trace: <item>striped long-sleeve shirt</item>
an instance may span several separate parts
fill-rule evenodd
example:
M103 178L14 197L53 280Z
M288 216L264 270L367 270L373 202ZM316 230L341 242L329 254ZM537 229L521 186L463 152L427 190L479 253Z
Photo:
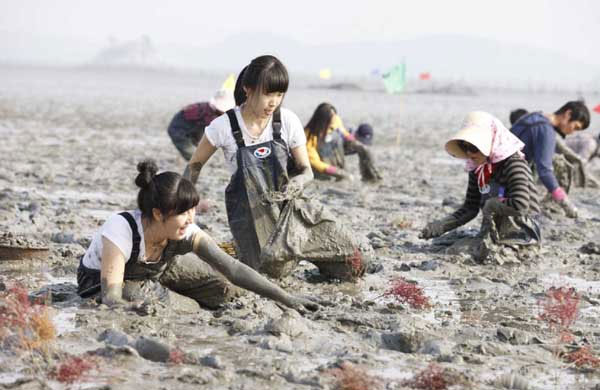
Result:
M537 191L532 179L531 171L526 160L520 158L516 153L497 165L491 179L505 188L504 195L506 204L518 211L523 215L533 216L540 212L539 201ZM470 172L465 201L461 207L451 215L456 219L456 226L460 226L468 222L476 217L481 206L481 194L478 187L476 176L474 172Z

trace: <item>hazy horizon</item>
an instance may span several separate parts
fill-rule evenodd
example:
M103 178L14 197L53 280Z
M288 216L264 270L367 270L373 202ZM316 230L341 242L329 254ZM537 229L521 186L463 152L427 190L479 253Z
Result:
M3 63L19 63L73 65L90 63L112 42L134 42L147 35L156 51L157 61L168 66L204 69L237 69L256 55L266 52L284 53L289 59L290 67L311 72L322 67L331 67L335 73L366 74L372 69L389 66L407 57L414 65L411 71L427 70L444 77L507 78L522 67L526 72L521 79L538 77L600 82L600 51L594 50L593 39L600 31L600 3L582 0L570 2L536 0L525 2L510 0L499 3L461 0L450 3L427 0L416 3L372 1L366 7L364 1L320 2L309 0L299 4L282 4L273 0L254 2L204 3L179 0L168 2L134 0L123 2L112 0L97 2L23 0L3 2L0 6L0 49ZM447 48L435 40L453 42L452 52L441 53ZM504 57L495 62L496 51ZM420 51L418 45L423 42L429 43Z

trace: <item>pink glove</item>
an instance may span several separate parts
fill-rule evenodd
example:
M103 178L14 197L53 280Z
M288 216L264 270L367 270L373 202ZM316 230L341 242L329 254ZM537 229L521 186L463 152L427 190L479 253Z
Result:
M356 139L354 135L352 134L348 134L344 136L344 138L345 140L350 142L352 141L356 141Z
M325 169L325 173L331 175L332 175L336 174L337 170L336 166L332 165L330 165Z
M567 197L567 195L563 188L559 187L558 186L551 194L551 195L554 201L560 202L566 199Z

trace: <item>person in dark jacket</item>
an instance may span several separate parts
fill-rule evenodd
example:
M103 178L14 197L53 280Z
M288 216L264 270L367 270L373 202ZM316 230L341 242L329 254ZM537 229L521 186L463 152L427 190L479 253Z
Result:
M202 102L191 104L185 107L176 114L171 121L168 128L168 133L173 143L183 157L186 161L190 160L198 144L204 133L204 129L216 118L235 106L233 91L229 89L219 89L209 102Z
M528 113L527 109L519 108L518 109L512 110L510 113L509 119L510 121L510 125L512 126L522 117Z
M575 186L582 187L600 188L600 183L586 168L586 163L598 154L598 143L595 137L589 134L577 134L562 141L560 137L556 141L556 154L553 160L553 170L563 171L568 181L573 181ZM529 113L524 108L519 108L511 111L509 118L512 127L520 118ZM560 184L565 188L568 194L569 182L567 185L561 184L560 178L557 178ZM562 155L564 159L557 156ZM567 172L564 172L566 167Z
M545 114L541 112L532 112L523 116L515 122L510 131L518 137L525 145L523 152L528 162L534 166L541 181L551 195L552 199L558 203L569 217L577 218L577 210L567 195L568 186L564 188L559 184L553 166L553 160L557 146L557 134L562 138L575 132L583 130L589 126L590 120L589 110L582 101L569 101L553 114Z

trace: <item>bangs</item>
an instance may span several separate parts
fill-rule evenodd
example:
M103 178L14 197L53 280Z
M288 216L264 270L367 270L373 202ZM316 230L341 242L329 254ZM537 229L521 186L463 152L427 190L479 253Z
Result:
M185 179L181 179L178 186L177 191L175 198L175 203L173 209L177 215L185 212L197 206L199 202L199 196L196 190L193 185L189 180Z
M261 90L266 94L277 92L286 93L288 89L289 83L289 79L288 72L282 64L274 63L270 69L266 69L262 72L257 86L259 90Z

